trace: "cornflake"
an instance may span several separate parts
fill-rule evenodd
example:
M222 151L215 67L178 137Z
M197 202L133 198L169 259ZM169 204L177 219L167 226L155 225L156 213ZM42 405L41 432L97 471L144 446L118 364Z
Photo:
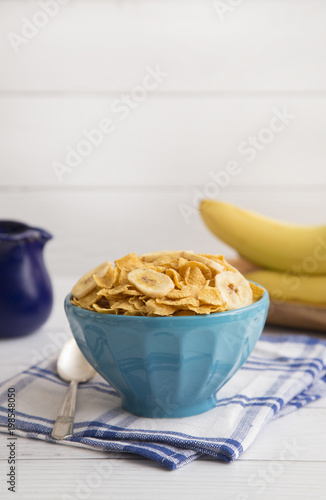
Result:
M75 306L102 314L110 314L136 316L188 316L212 314L247 306L257 301L262 297L264 290L260 287L247 281L241 273L227 262L222 255L199 254L189 251L160 251L137 256L133 252L115 261L115 266L108 262L102 264L82 277L73 288L73 296L71 301Z

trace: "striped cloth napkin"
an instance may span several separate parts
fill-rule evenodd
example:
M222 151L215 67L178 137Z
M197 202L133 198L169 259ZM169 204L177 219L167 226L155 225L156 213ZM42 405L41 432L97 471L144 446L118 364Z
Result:
M230 462L238 458L251 444L265 425L272 420L298 409L310 402L326 395L326 342L314 338L301 336L271 336L263 335L246 363L218 393L218 402L215 408L205 413L191 417L170 419L152 419L135 416L120 408L120 398L116 391L97 375L91 382L79 385L74 431L74 436L58 443L110 452L126 452L141 455L155 461L172 470L179 468L204 455ZM0 385L0 432L7 432L7 391L9 387L15 388L17 404L15 435L51 441L55 441L50 436L57 412L67 387L56 375L56 359L48 359Z

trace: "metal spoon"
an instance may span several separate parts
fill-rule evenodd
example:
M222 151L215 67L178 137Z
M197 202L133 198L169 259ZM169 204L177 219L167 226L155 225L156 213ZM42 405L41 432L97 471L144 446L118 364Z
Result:
M79 349L74 338L71 338L64 346L57 360L57 370L60 378L66 382L70 382L67 392L61 404L58 415L51 436L55 439L63 439L73 435L74 418L78 383L88 381L97 373L93 368L86 360Z

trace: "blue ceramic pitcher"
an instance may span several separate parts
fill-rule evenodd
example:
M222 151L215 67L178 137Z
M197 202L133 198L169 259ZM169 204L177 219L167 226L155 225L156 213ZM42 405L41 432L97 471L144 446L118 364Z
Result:
M44 230L32 227L16 221L0 220L0 337L14 337L29 334L41 326L49 317L52 307L53 299L51 282L44 264L43 255L44 244L53 236Z

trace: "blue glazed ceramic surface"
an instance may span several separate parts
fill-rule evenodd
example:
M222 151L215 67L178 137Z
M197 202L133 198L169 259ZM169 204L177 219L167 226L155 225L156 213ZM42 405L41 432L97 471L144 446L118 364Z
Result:
M218 399L217 392L242 365L250 355L264 327L269 305L268 294L266 290L263 297L253 305L232 311L202 316L166 317L127 316L109 315L85 310L71 304L71 295L66 296L65 309L74 336L82 352L91 365L121 394L123 408L137 415L148 417L184 417L204 412L214 407Z
M36 330L47 320L52 308L52 288L49 277L43 261L43 251L45 243L52 237L48 232L42 229L30 227L25 224L14 221L0 220L0 337L10 337L26 335Z

